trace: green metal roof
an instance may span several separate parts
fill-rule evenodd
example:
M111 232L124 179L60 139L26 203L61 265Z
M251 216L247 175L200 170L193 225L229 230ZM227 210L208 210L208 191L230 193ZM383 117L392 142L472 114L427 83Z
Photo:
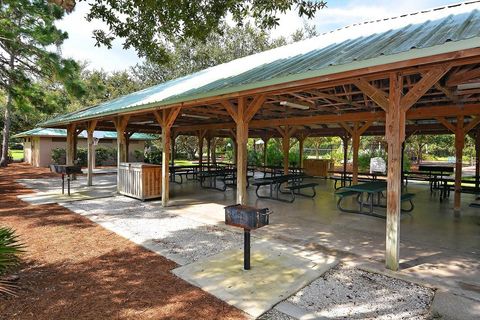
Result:
M39 128L35 128L15 135L11 138L18 138L35 136L46 137L67 137L67 129ZM135 133L129 138L132 140L154 140L159 138L158 135L141 133ZM103 135L103 139L117 139L117 133L110 131L94 131ZM85 130L79 134L79 137L87 138L87 134Z
M63 125L71 122L155 107L190 101L196 99L205 98L299 80L369 67L439 54L480 47L480 0L467 3L457 4L410 14L352 25L319 36L215 66L187 76L173 80L82 110L59 116L41 125Z

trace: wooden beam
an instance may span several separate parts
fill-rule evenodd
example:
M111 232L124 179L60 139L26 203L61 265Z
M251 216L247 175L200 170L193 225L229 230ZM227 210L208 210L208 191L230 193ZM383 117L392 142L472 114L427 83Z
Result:
M94 135L93 137L94 131L97 123L96 119L88 122L87 129L87 186L92 186L93 184L93 169L95 165L95 156Z
M469 123L465 125L464 130L465 134L467 134L473 129L480 123L480 117L478 116L474 117L473 116Z
M245 113L246 109L245 102L244 98L240 98L238 102L238 120L236 123L236 131L237 153L236 161L237 173L237 180L236 199L238 204L246 205L247 203L247 158L248 125L248 121L246 121Z
M435 117L435 119L449 130L453 133L457 132L456 131L456 126L454 125L445 118L443 117Z
M402 84L403 80L401 75L393 72L390 76L389 105L388 111L386 114L386 132L385 137L388 144L388 162L387 185L387 201L386 224L386 246L385 259L387 268L396 271L399 267L400 229L401 199L401 156L402 144L405 138L405 110L401 108Z
M406 95L401 98L401 103L402 109L406 111L412 107L422 96L450 70L451 66L450 64L446 64L433 68L425 74L423 75L422 79L411 88Z
M66 158L66 164L69 165L73 165L74 163L74 136L75 132L76 124L71 124L67 126L67 139Z
M246 122L250 122L253 117L257 112L266 100L266 96L264 95L257 95L249 105L245 111L244 117L244 121Z
M472 70L462 71L462 70L454 74L446 81L446 86L451 87L456 86L460 84L465 83L473 79L480 78L480 68L476 68Z
M219 103L221 103L223 107L224 107L235 123L236 123L238 119L237 116L237 108L227 100L223 100Z
M389 106L389 99L386 93L370 84L368 81L362 78L359 78L352 81L355 86L357 87L364 93L368 96L380 107L385 111L387 111Z
M459 215L461 208L461 186L463 163L463 151L465 140L464 120L464 116L458 116L456 121L455 140L455 152L456 156L455 171L455 183L454 190L455 188L454 199L454 211L455 215Z

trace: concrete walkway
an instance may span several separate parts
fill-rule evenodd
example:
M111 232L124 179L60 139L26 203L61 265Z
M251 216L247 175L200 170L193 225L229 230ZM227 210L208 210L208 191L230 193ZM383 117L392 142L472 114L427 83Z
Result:
M249 204L272 209L271 225L254 232L254 237L285 246L302 253L302 258L311 259L319 254L329 256L339 261L352 263L357 267L417 283L438 289L431 309L448 318L448 314L461 315L461 319L476 319L480 314L480 213L467 205L475 198L470 195L463 195L461 218L453 217L451 199L440 203L436 194L431 194L425 185L409 184L409 191L416 194L416 208L411 217L402 217L401 228L401 271L393 273L385 269L383 263L385 236L385 220L376 218L338 212L330 181L319 180L320 186L315 200L299 198L291 205L268 200L257 200L252 188L249 189ZM234 188L223 192L201 189L195 181L180 185L172 183L171 206L166 209L162 208L159 201L142 202L122 196L105 199L95 199L64 204L69 208L134 241L183 265L194 263L207 256L214 256L224 250L241 250L241 235L237 229L224 226L224 206L233 203L235 196ZM42 181L31 184L38 190L53 182ZM115 182L115 175L109 177L111 183ZM461 305L463 310L456 311Z

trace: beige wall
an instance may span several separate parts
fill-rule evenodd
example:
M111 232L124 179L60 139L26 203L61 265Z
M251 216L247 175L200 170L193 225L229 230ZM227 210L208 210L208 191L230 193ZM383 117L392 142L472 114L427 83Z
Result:
M30 143L26 137L24 143L25 161L37 167L47 167L52 163L51 154L53 149L58 148L66 149L66 138L36 137L32 137ZM145 143L144 141L132 140L129 145L129 161L143 161L143 159L135 159L135 150L140 150L143 154ZM101 139L97 146L99 147L116 149L117 145L116 140L108 139ZM84 138L78 138L78 148L87 148L87 140Z

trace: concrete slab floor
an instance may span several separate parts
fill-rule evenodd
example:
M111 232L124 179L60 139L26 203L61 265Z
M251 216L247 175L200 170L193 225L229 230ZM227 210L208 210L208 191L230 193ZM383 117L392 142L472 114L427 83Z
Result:
M408 192L416 193L415 202L416 207L411 216L401 217L401 271L390 275L437 288L444 292L460 297L465 297L471 306L468 310L477 310L480 298L480 210L467 207L476 197L466 194L462 194L462 211L460 217L453 216L453 196L440 203L437 192L431 194L427 185L409 183ZM385 228L385 220L366 216L339 212L335 206L335 198L332 184L330 180L315 179L320 185L317 189L317 197L313 199L297 197L294 203L288 204L270 200L257 200L253 187L249 187L248 204L260 207L267 207L275 212L271 217L271 225L256 231L254 237L286 244L302 253L304 257L311 260L317 255L326 253L344 261L349 261L361 266L373 267L378 272L389 272L384 268ZM234 231L236 229L224 225L224 206L235 202L235 189L228 188L226 192L213 191L200 188L198 182L190 181L180 185L172 182L170 208L162 209L160 201L149 201L149 212L161 214L176 214L202 223L211 224ZM53 183L60 184L58 179L49 182L39 181L35 186L39 189ZM115 183L115 175L109 177L109 184ZM93 180L102 183L99 176ZM143 203L137 200L138 206Z
M243 251L236 249L224 251L217 255L178 268L173 271L179 277L199 287L256 318L270 309L277 303L287 298L324 273L338 262L333 256L323 256L323 261L317 260L317 263L298 256L286 247L271 241L257 241L252 244L251 270L243 270Z

